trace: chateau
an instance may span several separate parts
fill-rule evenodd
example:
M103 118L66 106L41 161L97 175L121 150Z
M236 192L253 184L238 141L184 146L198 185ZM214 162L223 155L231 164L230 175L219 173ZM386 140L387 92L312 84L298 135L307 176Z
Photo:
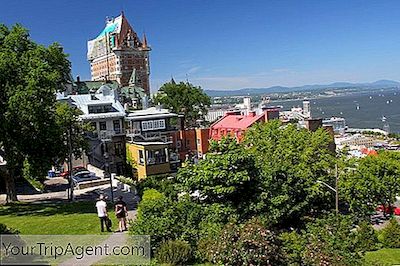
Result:
M105 28L95 39L88 41L88 49L87 58L91 66L91 71L92 81L97 81L116 80L122 87L130 85L128 84L133 73L135 77L135 86L142 87L147 95L150 91L149 77L150 73L149 53L152 49L148 46L145 34L141 40L136 33L122 12L121 15L115 18L107 19Z

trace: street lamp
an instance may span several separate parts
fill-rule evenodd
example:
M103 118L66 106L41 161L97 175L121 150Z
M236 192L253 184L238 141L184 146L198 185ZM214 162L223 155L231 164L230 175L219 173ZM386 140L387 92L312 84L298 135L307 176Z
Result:
M320 180L318 180L315 182L322 184L327 187L334 192L335 192L335 206L336 212L338 215L339 210L338 201L338 191L336 187L336 189L331 186L328 184Z
M338 186L338 167L336 163L335 168L336 173L335 176L335 188L334 188L328 184L323 181L319 180L316 181L316 182L324 185L334 192L335 192L335 206L336 214L340 213L339 212L339 203Z
M110 157L108 153L107 145L107 141L109 141L111 140L109 134L108 136L107 132L104 132L104 134L100 134L100 138L102 142L104 153L103 155L104 159L104 176L105 178L109 178L110 185L111 201L114 202L113 188L112 179L110 171Z

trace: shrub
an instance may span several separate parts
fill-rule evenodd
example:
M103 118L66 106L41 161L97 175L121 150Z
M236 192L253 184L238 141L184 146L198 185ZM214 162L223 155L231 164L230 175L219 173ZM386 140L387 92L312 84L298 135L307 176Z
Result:
M374 229L368 222L361 222L357 231L356 240L358 247L363 251L373 251L378 249L378 244L379 244L376 231Z
M236 225L231 223L227 224L216 239L208 247L208 257L212 263L227 265L281 265L283 261L275 235L263 226L258 219L251 219L243 225Z
M392 218L389 222L389 223L385 228L381 230L381 240L384 246L390 248L400 248L400 226L396 219L397 218Z
M306 237L307 241L303 255L303 261L308 265L361 265L363 258L362 254L357 246L356 241L357 232L354 230L352 219L344 215L334 216L336 215L330 215L326 217L319 219L307 225Z
M161 192L166 196L175 199L177 198L178 190L175 188L174 179L168 179L168 175L156 175L152 176L149 176L144 179L143 179L138 182L136 187L138 192L139 197L143 197L142 196L145 190L150 189L155 189Z
M173 216L165 212L167 211L170 205L168 199L161 193L154 189L150 189L145 191L142 201L138 205L137 217L132 223L129 229L131 234L138 235L150 235L153 250L157 248L158 244L166 240L175 238L173 232L169 229L172 228L174 223Z
M279 238L282 244L282 249L286 262L287 265L301 265L302 263L302 253L304 252L305 244L306 246L306 241L303 236L296 232L297 231L294 231L290 232L285 232L280 234Z
M154 189L144 190L142 201L139 204L137 217L130 228L131 234L150 235L153 246L153 252L163 242L174 239L182 239L188 241L191 245L195 245L199 237L199 225L202 219L202 206L193 202L187 197L183 197L178 201L174 201L163 194Z
M156 254L156 258L159 262L168 264L173 265L186 265L189 260L190 262L191 256L191 249L190 245L186 242L181 240L168 240L170 241L163 242L158 249Z
M20 233L16 230L8 227L4 224L0 223L0 235L3 234L17 234Z

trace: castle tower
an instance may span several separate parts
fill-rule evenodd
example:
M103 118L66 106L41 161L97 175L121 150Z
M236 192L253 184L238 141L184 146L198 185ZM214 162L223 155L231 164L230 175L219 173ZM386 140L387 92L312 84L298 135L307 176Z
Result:
M136 86L143 88L147 95L150 91L150 85L149 80L150 70L149 53L151 49L148 45L146 35L144 35L142 41L138 36L122 12L121 15L115 18L107 19L105 28L95 39L88 41L88 49L87 58L91 66L91 75L93 81L106 80L116 80L122 86L128 86L130 78L135 70Z

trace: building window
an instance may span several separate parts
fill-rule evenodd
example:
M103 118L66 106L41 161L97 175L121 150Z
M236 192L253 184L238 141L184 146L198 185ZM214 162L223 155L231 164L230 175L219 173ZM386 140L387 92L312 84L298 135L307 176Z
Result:
M107 130L107 126L105 121L103 121L99 122L100 131L101 130Z
M139 150L139 163L140 165L144 165L144 160L145 162L143 150Z
M122 143L120 142L117 142L115 143L114 144L115 155L117 156L121 156L123 153L122 147Z
M90 123L92 128L90 128L94 131L97 131L97 123L96 122L92 122Z
M112 112L113 110L111 105L91 105L93 106L88 106L88 110L89 114L96 113L103 113Z
M165 120L152 120L148 121L142 121L142 127L143 131L150 130L154 130L165 129Z
M157 150L150 150L148 151L147 164L149 165L158 164L162 164L167 162L166 153L165 149L161 149Z
M143 121L142 123L142 127L143 131L144 131L148 130L147 125L147 121Z
M201 141L200 143L200 139L197 139L197 145L200 145Z
M118 120L114 120L113 123L113 127L116 134L121 133L120 121Z

